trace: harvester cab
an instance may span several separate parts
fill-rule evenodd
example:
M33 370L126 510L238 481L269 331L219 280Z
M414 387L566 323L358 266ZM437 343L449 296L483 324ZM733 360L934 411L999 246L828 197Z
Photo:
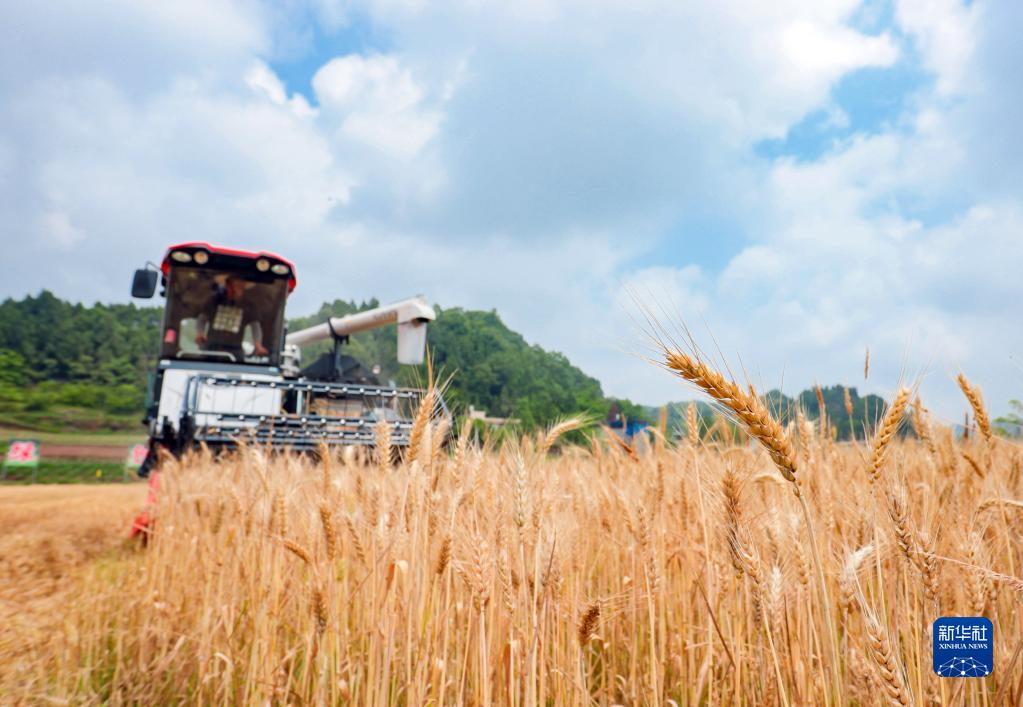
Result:
M272 253L234 250L193 241L169 248L159 268L151 267L136 271L132 285L133 297L153 298L159 280L166 300L157 368L152 378L145 420L150 433L150 453L139 474L147 474L162 447L176 456L203 443L214 449L252 442L276 449L311 450L323 445L366 445L374 443L374 427L381 418L389 421L394 447L407 446L414 413L424 391L381 384L375 375L341 350L350 334L393 324L397 326L398 360L405 365L423 362L427 323L437 317L432 307L419 297L338 318L290 334L286 332L285 303L297 283L294 264ZM334 347L305 369L301 367L301 347L333 339ZM438 395L437 415L449 414Z

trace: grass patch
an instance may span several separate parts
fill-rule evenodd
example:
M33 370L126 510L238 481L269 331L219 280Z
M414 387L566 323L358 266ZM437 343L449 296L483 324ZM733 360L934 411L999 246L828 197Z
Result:
M134 472L125 473L123 463L104 460L71 459L69 460L42 460L37 469L25 468L9 468L0 473L0 480L6 483L41 484L103 483L120 483L138 480Z
M74 430L54 431L39 431L0 424L0 447L6 450L6 443L13 439L20 439L24 438L35 439L43 443L67 445L87 445L96 446L131 445L137 443L145 443L147 435L144 428L138 424L138 431L132 432L91 432Z

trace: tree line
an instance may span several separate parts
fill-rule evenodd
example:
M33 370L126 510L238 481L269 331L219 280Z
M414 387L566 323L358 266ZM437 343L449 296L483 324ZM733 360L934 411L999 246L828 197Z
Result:
M162 307L140 307L133 304L72 304L44 290L39 295L0 302L0 424L57 427L136 429L144 408L147 384L156 359L162 318ZM446 385L444 397L455 414L465 413L471 405L493 417L514 418L527 430L579 412L603 421L614 402L629 420L657 423L660 410L605 396L599 381L575 367L563 354L532 345L504 324L497 312L437 307L439 317L427 329L432 366L398 366L394 327L359 333L344 344L344 351L371 370L377 367L380 382L408 386L424 386L430 376ZM784 423L795 419L797 409L814 422L820 418L822 401L830 432L839 440L863 437L884 412L885 402L876 395L859 396L855 388L846 389L831 385L789 397L776 390L766 394L771 408ZM311 316L292 318L288 326L291 331L380 305L373 299L360 302L340 300L325 303ZM685 432L685 402L668 405L668 432ZM724 429L713 408L701 401L698 411L704 433L716 425L720 434ZM327 341L303 350L303 366L331 347Z
M863 439L870 435L887 408L887 403L882 397L872 394L860 396L856 388L838 385L804 390L792 398L775 389L766 393L764 397L771 412L784 425L798 421L800 415L819 432L823 409L824 433L839 441ZM712 405L700 401L695 403L700 435L738 440L742 435L737 426ZM686 409L690 402L668 403L668 431L676 436L688 434ZM909 427L902 427L902 434L909 434ZM648 416L654 413L650 410Z
M162 317L162 307L140 307L133 304L72 304L45 290L38 295L0 303L0 424L32 426L122 429L136 428L144 409L148 380L156 360ZM599 382L572 365L564 355L528 344L522 336L506 327L496 312L438 308L438 319L428 328L428 345L432 355L431 368L398 366L394 327L362 332L345 343L343 351L361 361L368 370L378 366L381 382L424 386L429 376L446 383L445 398L455 413L465 412L470 404L494 417L516 418L526 429L583 411L601 419L613 401L604 395ZM289 330L295 330L339 316L378 306L376 299L360 302L337 300L323 305L312 316L290 319ZM331 346L326 342L303 350L304 366ZM632 417L644 416L643 408L628 401L618 402Z

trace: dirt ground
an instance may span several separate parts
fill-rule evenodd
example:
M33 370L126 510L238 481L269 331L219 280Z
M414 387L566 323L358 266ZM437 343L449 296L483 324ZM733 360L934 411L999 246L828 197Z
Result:
M131 521L142 505L146 495L146 486L142 482L132 484L0 486L0 654L12 658L24 654L32 643L45 636L49 628L63 619L60 608L84 567L114 549L127 543Z
M122 445L77 445L42 443L40 452L43 459L91 459L124 460L128 453L129 447Z

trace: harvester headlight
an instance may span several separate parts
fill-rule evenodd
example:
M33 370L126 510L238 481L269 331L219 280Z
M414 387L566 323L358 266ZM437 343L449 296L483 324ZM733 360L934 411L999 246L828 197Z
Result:
M209 255L205 250L200 250L195 252L194 256L194 260L196 264L201 265L205 265L209 260Z
M273 265L271 269L274 274L281 275L286 275L290 273L288 266L280 263L278 263Z
M192 254L186 251L176 251L171 254L171 258L176 261L182 263L186 263L191 262L193 258Z
M258 271L262 272L266 272L270 268L270 264L268 260L264 258L260 258L256 263L256 267Z

